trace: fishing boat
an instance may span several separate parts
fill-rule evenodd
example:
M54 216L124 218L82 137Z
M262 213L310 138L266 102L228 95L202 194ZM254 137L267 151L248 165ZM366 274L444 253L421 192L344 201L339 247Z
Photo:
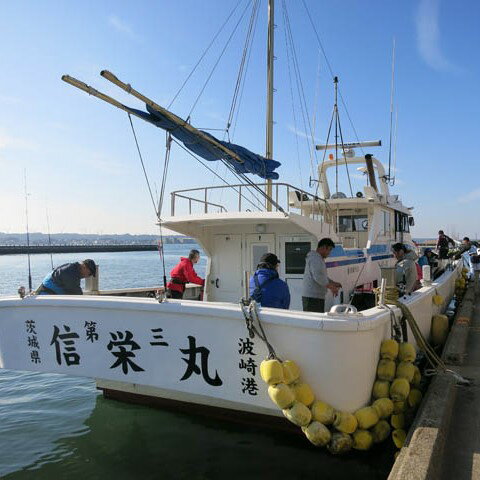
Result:
M167 131L170 138L208 161L220 160L243 181L237 184L208 186L172 192L169 218L157 213L161 226L196 239L208 257L203 300L138 298L100 295L98 287L89 289L97 295L71 296L30 295L0 299L0 368L59 373L92 377L107 396L128 400L228 412L226 416L261 415L272 420L283 414L271 401L259 373L260 362L270 354L272 345L280 358L293 360L301 367L303 380L311 385L316 397L339 409L351 412L369 403L382 340L389 338L402 315L400 309L376 305L361 309L356 299L380 286L383 272L394 264L390 246L397 242L412 244L409 228L413 223L412 211L388 189L391 175L370 152L357 157L356 150L378 147L381 142L334 142L316 146L320 152L335 151L318 166L317 188L312 192L277 180L279 163L273 160L273 88L274 0L269 0L267 78L267 132L265 157L233 143L220 140L154 102L106 69L101 76L145 104L145 111L132 108L70 76L62 77L66 82L138 118ZM301 291L306 255L324 236L332 239L336 246L326 261L329 277L342 284L342 291L335 298L330 292L326 299L326 313L302 312ZM248 281L263 253L275 253L281 261L279 274L287 283L292 297L289 310L245 306L240 300L248 298ZM452 297L460 266L451 263L442 274L403 299L415 318L424 336L428 337L432 315L441 312ZM360 167L367 182L362 191L347 193L339 191L337 180L333 192L326 173L340 165ZM223 201L211 201L216 191L226 191ZM439 305L432 302L433 295L441 295L446 301ZM254 182L248 175L260 176L261 182ZM339 112L335 95L334 113Z

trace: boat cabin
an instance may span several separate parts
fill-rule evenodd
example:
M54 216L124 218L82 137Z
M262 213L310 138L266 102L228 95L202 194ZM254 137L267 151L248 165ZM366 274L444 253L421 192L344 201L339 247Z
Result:
M249 278L254 273L262 255L268 252L275 253L280 260L279 274L288 284L291 295L291 309L301 309L301 291L306 255L310 250L315 250L319 238L330 237L337 245L327 261L330 276L344 285L343 300L347 299L354 289L377 281L380 277L379 266L392 261L390 246L395 242L409 240L409 210L403 206L396 195L389 195L381 162L372 158L376 174L382 187L380 191L368 184L363 191L350 198L340 192L330 195L325 173L334 163L326 162L318 169L323 198L285 183L272 183L272 196L276 203L265 210L253 211L251 198L252 186L243 184L237 185L207 187L171 192L171 216L162 222L165 227L196 239L208 256L206 276L205 300L219 302L238 302L242 296L248 297ZM366 163L363 157L347 158L348 163Z

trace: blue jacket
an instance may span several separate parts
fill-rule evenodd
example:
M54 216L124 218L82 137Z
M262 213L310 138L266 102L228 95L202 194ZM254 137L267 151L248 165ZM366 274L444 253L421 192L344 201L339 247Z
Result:
M256 275L261 289L262 298L260 303L264 307L270 307L288 309L290 305L290 294L288 286L286 282L278 278L278 274L275 270L263 268L256 271L254 275ZM250 295L252 295L256 287L254 276L252 276L249 283ZM272 278L272 280L267 283L264 282ZM266 287L261 287L264 283Z
M42 282L43 286L47 288L51 292L40 292L40 294L47 294L52 293L61 295L66 294L82 295L82 290L80 286L81 277L80 274L80 264L77 262L62 265L54 269L53 272L45 277Z

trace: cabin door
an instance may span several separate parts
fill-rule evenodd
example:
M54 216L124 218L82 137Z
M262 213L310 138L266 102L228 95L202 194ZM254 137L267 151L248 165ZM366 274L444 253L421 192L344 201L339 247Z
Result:
M241 235L237 234L220 234L214 236L214 245L211 262L211 267L209 291L209 300L215 301L232 302L238 303L243 295L242 288L242 254Z

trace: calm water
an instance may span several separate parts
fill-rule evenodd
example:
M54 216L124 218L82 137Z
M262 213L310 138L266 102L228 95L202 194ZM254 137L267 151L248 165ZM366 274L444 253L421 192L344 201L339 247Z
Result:
M334 457L309 445L304 438L248 426L232 424L206 418L141 407L104 399L96 390L93 380L60 375L19 372L0 370L0 477L10 480L31 479L116 479L214 479L235 478L243 479L279 477L289 479L385 479L388 475L393 457L392 448L383 446L367 454L354 453L342 458ZM158 254L154 252L89 253L101 265L101 288L136 287L161 284L162 272ZM27 260L25 255L0 256L0 295L14 294L20 284L27 285ZM37 286L50 269L50 255L33 255L31 259L33 284ZM192 246L168 245L166 253L167 271L177 262L180 255L186 255ZM82 259L83 254L60 254L53 257L54 265ZM205 260L203 256L195 270L202 276L205 270Z

